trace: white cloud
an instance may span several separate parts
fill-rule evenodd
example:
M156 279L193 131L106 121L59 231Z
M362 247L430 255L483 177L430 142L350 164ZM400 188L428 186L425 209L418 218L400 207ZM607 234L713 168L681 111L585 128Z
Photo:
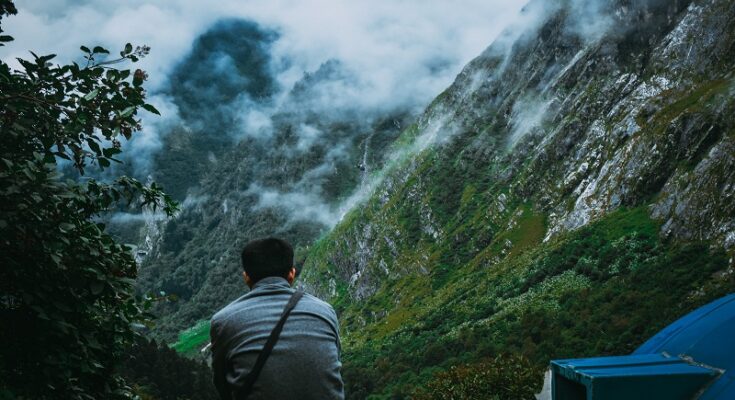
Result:
M28 57L28 48L41 53L58 53L63 62L79 55L78 45L103 45L114 51L121 48L127 42L152 46L152 53L139 64L150 73L152 91L163 84L171 69L190 49L194 39L220 18L246 18L276 30L282 35L274 47L275 56L289 59L292 67L278 77L287 86L328 59L339 59L350 69L359 73L361 81L366 83L364 95L372 98L374 102L396 98L427 101L448 85L462 66L488 46L503 28L514 19L525 0L470 0L450 2L440 0L410 1L379 0L346 2L335 0L278 0L262 1L222 0L215 2L180 0L143 1L139 0L27 0L18 3L19 14L3 20L4 29L16 38L15 42L0 50L0 56L7 61L17 56Z
M287 214L291 222L305 221L316 222L326 226L334 226L338 221L338 215L332 206L324 202L322 198L317 194L309 191L301 192L297 190L293 190L288 192L281 192L274 189L261 186L258 184L252 184L244 194L252 194L257 196L257 202L253 207L254 210L269 208L275 208Z
M336 0L221 0L214 2L187 0L27 0L18 2L19 15L3 19L3 29L17 40L0 49L0 57L13 65L13 57L29 57L27 50L31 49L40 54L59 53L59 63L80 59L79 45L102 45L115 53L126 43L151 45L151 53L136 66L149 72L150 101L162 112L163 117L144 116L144 129L129 146L136 159L136 169L148 170L151 155L162 146L161 137L171 126L180 122L176 104L162 93L174 68L189 53L195 40L222 18L237 18L250 20L279 34L270 51L278 75L274 77L283 91L270 102L260 103L245 96L232 104L217 104L216 107L230 107L241 131L230 133L234 138L268 136L273 129L273 114L304 108L319 115L322 122L333 117L355 116L368 126L373 117L397 109L419 111L451 83L464 65L490 45L503 29L515 21L523 22L518 13L527 0L465 0L452 2L443 0L353 0L348 2ZM347 208L374 188L374 178L340 207L328 205L321 197L320 188L303 183L317 181L332 170L334 160L347 154L342 147L336 146L327 155L321 165L307 172L286 192L280 192L255 182L251 182L250 193L259 192L259 207L285 207L295 220L315 220L327 225L335 224ZM282 96L307 72L312 73L329 60L335 60L344 76L316 86L298 105ZM306 151L322 137L323 132L310 124L295 121L298 127L295 151ZM222 70L232 69L224 57L216 67ZM435 140L443 131L425 139Z

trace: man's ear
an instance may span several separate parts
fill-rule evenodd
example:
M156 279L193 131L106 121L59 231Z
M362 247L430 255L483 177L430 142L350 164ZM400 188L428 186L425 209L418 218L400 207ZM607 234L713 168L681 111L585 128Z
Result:
M286 277L287 280L290 285L292 285L295 279L296 275L296 268L294 267L292 267L289 271Z
M252 280L247 273L248 272L243 271L242 276L243 274L243 278L248 287L252 288L253 284Z

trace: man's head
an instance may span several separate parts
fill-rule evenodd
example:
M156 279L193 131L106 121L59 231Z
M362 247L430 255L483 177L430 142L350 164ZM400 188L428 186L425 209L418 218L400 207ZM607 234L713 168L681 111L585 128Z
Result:
M295 278L296 272L293 261L294 255L292 246L287 242L281 239L275 238L266 238L252 241L246 244L242 252L241 257L242 265L244 270L243 276L247 285L251 287L260 280L264 278L273 276L286 278L291 285Z

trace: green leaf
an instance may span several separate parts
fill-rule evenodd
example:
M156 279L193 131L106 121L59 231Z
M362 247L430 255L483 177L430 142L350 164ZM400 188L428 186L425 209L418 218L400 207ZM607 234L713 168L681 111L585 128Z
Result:
M149 104L143 104L142 107L146 110L157 115L161 115L160 113L153 105Z
M105 168L110 166L112 164L105 158L98 158L99 163L101 167Z
M4 35L0 35L0 42L9 42L14 40L15 39L11 36Z
M120 116L124 118L129 116L133 114L136 110L136 107L134 106L129 106L121 112Z
M110 148L106 148L102 150L102 154L103 153L105 157L110 158L116 154L118 154L122 152L119 148L112 147Z
M99 89L94 89L86 95L84 96L84 100L88 100L87 101L94 99L99 93Z
M117 70L112 69L108 69L106 73L106 78L113 81L117 78L119 74Z
M49 55L43 56L38 58L39 62L45 63L56 57L56 54L51 54Z
M132 44L131 43L127 43L125 46L124 52L127 54L130 54L132 52L133 48Z
M101 293L103 291L104 287L104 286L101 282L97 281L93 281L90 286L91 291L93 295L97 295Z
M54 152L53 154L63 159L70 160L72 159L66 154L62 152Z
M90 138L91 139L87 139L87 142L90 148L98 155L102 152L98 143L94 140Z
M109 54L109 51L106 49L100 46L95 46L93 50L93 53L98 54Z
M88 47L84 46L80 46L81 51L85 52L86 53L91 53L90 49Z
M52 253L50 256L53 262L57 265L61 264L62 259L61 258L59 255Z

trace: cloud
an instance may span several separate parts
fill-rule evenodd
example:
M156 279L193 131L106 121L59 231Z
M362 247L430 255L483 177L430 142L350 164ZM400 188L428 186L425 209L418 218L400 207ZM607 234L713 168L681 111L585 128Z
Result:
M315 71L325 60L334 59L342 61L348 70L358 72L366 102L374 103L426 102L448 85L462 66L486 47L517 13L525 1L513 0L469 0L458 3L435 0L416 2L384 0L342 2L337 0L283 0L261 1L223 0L215 2L180 0L143 1L139 0L26 0L18 4L20 14L2 21L6 31L17 38L15 42L0 50L3 60L26 55L28 49L63 55L62 61L69 60L79 54L77 46L101 44L115 51L128 42L151 45L152 53L139 64L151 75L150 90L155 91L163 86L178 61L186 55L197 37L222 18L247 19L280 33L272 51L275 58L287 61L290 66L279 73L278 80L285 87L289 87L303 76L304 71Z
M360 144L355 134L365 135L374 122L395 112L416 114L455 79L463 66L493 42L500 32L517 18L526 0L465 0L460 2L384 0L342 2L338 0L222 0L215 2L184 0L28 0L18 3L19 15L2 20L4 30L17 39L7 47L0 48L0 57L13 65L13 57L28 57L28 48L41 54L56 53L60 63L79 59L79 45L102 45L114 53L127 42L152 46L151 53L136 66L149 72L149 99L164 116L143 115L144 130L135 136L124 152L139 175L152 172L154 155L163 147L164 136L175 128L222 135L231 140L268 139L284 125L291 125L296 139L284 151L289 155L312 152L314 145L332 149L325 152L319 164L295 178L294 183L275 189L262 182L250 182L251 192L261 191L258 207L287 207L294 220L309 219L331 226L343 215L345 204L352 204L364 195L354 194L339 205L327 202L322 185L334 171L335 162L350 165L348 149ZM347 120L356 127L352 134L331 129ZM442 131L422 139L444 135ZM363 181L363 192L370 185Z
M109 219L109 223L117 224L136 223L145 222L162 221L167 218L166 214L162 213L147 212L143 213L138 213L116 212L111 215Z
M316 222L326 226L334 226L339 220L339 214L333 207L323 201L323 200L318 194L308 191L303 191L294 190L286 192L282 192L271 188L263 187L256 183L250 186L244 195L253 195L257 196L257 202L253 207L254 210L270 209L276 209L285 212L290 222Z
M515 102L509 120L509 129L510 133L508 137L507 144L508 150L513 149L518 142L525 137L535 132L536 130L541 129L543 124L549 117L547 113L554 99L545 99L532 97L530 98L522 98Z

